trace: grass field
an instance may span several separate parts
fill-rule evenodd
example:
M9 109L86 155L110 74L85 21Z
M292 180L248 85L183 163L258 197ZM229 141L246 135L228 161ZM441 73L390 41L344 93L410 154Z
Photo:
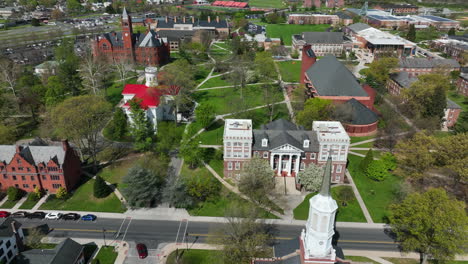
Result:
M364 222L366 221L361 209L356 199L352 200L354 201L349 202L345 207L337 200L338 207L338 211L336 217L336 221L345 222ZM307 220L309 212L309 199L317 193L312 193L307 195L303 202L297 207L293 211L295 219L300 220ZM339 186L331 189L332 197L336 200L338 190L344 188L352 188L349 186Z
M345 256L346 261L347 260L351 260L357 262L365 262L375 264L379 264L379 262L374 261L366 257L358 256Z
M276 62L280 70L282 78L283 81L288 82L298 82L300 81L301 61L282 61L280 62Z
M464 101L468 102L468 100L465 100L466 96L465 96L458 94L454 91L450 91L447 95L449 99L456 103L457 104L461 107L463 111L468 111L468 104L463 103L466 102Z
M191 249L189 250L184 252L182 256L179 260L179 262L176 262L176 255L177 251L174 251L168 256L166 264L176 264L180 263L185 264L218 264L219 262L219 255L216 251L212 250L207 250ZM179 256L181 252L182 251L179 251Z
M388 214L388 207L395 199L395 191L399 186L401 179L395 175L391 174L384 180L380 182L369 179L359 167L359 163L364 158L353 155L348 155L349 162L348 169L370 213L373 220L377 223L384 223Z
M211 159L209 162L209 166L213 168L221 177L224 177L223 171L224 169L224 161L221 159Z
M300 34L300 33L309 31L322 32L327 31L325 30L331 26L329 25L320 24L318 25L307 25L287 24L267 24L267 36L273 38L282 38L285 45L292 45L292 35L296 34Z
M204 132L199 135L199 139L201 142L201 144L212 145L221 145L223 144L222 140L223 140L224 125L224 121L220 120L217 121L210 126Z
M111 165L103 169L99 174L104 180L112 184L116 185L119 190L120 190L125 187L122 183L122 179L128 172L128 170L140 159L137 157L131 159L119 162L114 163Z
M95 258L96 259L98 259L100 264L114 264L115 261L118 255L118 253L116 252L114 252L114 247L110 246L104 247L105 246L101 247L98 253Z
M200 88L200 89L205 88L217 87L224 86L228 86L233 85L233 84L229 82L230 81L223 79L227 77L227 75L222 75L224 76L220 76L212 78L206 81Z
M225 114L259 106L266 104L263 95L262 87L257 85L249 85L242 89L243 95L243 99L240 98L241 88L227 88L210 90L196 91L193 96L198 103L203 104L209 103L214 106L216 115ZM279 86L273 93L274 102L282 101L284 98Z
M31 209L35 206L33 205L36 205L38 201L32 201L28 199L18 208L21 209Z
M351 139L351 144L363 141L374 138L376 136L374 135L370 136L356 137L350 137Z
M272 8L283 8L284 6L284 4L282 0L250 0L249 2L249 6L253 7Z
M0 207L0 208L9 209L10 209L14 206L15 206L18 201L19 200L15 201L12 201L8 200L1 206Z
M383 259L387 260L395 264L418 264L420 263L418 259L399 258L383 257ZM445 264L468 264L468 261L446 261ZM437 262L433 260L429 260L428 263L433 264L437 263Z
M94 198L93 192L94 180L90 179L79 187L73 194L71 197L65 200L58 199L54 196L50 196L46 203L45 203L39 208L42 210L58 210L79 211L102 212L114 212L119 213L126 212L122 204L113 192L105 198Z

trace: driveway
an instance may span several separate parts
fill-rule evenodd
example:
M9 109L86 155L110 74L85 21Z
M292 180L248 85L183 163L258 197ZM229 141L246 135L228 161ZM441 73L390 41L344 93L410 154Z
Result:
M138 241L138 243L144 243L148 248L148 256L144 259L140 259L138 255L138 253L136 249L136 243L134 242L129 242L129 250L126 258L124 262L126 264L150 264L159 263L158 260L156 245L153 243L145 243L145 241Z

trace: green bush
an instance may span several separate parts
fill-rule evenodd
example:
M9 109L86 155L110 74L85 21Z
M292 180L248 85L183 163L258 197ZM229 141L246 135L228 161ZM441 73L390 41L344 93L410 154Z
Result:
M68 194L65 188L61 187L59 187L55 195L56 198L61 199L66 199L68 196Z
M385 165L385 163L379 160L373 160L368 166L366 172L367 177L374 180L378 181L382 181L383 180L389 175L388 170Z
M370 163L374 160L373 157L373 153L372 149L369 149L364 159L362 159L359 165L362 171L366 172Z
M8 199L8 200L13 201L19 200L22 196L23 194L21 190L17 188L13 187L9 187L7 191Z
M31 192L28 194L28 198L26 198L30 201L38 201L40 198L35 194L37 193Z
M110 194L111 190L111 189L100 176L96 176L96 179L94 183L94 187L93 192L95 197L98 198L102 198L106 197Z
M391 153L389 152L385 152L380 158L383 163L384 163L387 170L392 170L396 169L397 165L397 160L395 156Z

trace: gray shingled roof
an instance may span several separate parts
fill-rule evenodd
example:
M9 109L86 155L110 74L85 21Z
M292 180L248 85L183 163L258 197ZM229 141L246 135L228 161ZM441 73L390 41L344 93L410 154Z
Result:
M461 109L461 107L457 104L451 100L447 98L447 109Z
M306 43L311 44L317 43L322 44L324 43L329 44L341 44L345 41L344 36L342 32L303 32L303 39L304 39Z
M372 27L367 24L363 23L354 23L356 24L349 25L348 28L355 32L358 32Z
M351 110L352 108L351 121L346 123L357 125L365 125L374 123L378 121L378 115L364 105L360 102L353 98L349 100L344 104L351 106L350 107Z
M358 82L353 74L340 62L332 55L326 55L311 66L306 72L307 77L309 78L320 96L357 96L364 97L368 95Z
M218 23L215 18L211 18L210 22L206 21L208 20L203 20L195 19L195 21L193 24L191 18L187 18L184 23L182 18L178 18L176 23L173 19L168 19L167 23L166 20L158 21L157 26L157 28L173 28L175 23L176 24L190 24L194 26L195 27L205 27L224 28L228 28L228 25L226 20L222 20L220 19Z
M460 77L466 80L468 80L468 73L462 73L461 72Z
M151 30L147 35L146 33L134 34L132 35L132 39L135 44L136 47L140 46L146 38L147 40L152 37L152 42L154 46L147 46L148 41L146 41L143 47L157 47L162 45L163 43L162 39L161 39L157 37L157 33L155 31ZM105 38L110 42L112 46L117 47L122 47L123 43L122 32L112 32L110 33L105 33L100 36L104 38Z
M18 264L55 264L72 263L80 256L82 252L84 247L80 244L69 238L67 238L59 244L53 249L34 249L25 251L20 254L16 259Z
M14 232L12 227L12 223L14 220L16 228L18 229L21 227L21 223L20 223L12 218L4 218L1 220L3 220L1 224L0 225L0 238L9 238L13 236L14 234Z
M62 146L22 146L22 150L20 151L20 155L33 164L38 164L42 162L47 163L50 159L54 159L59 165L63 164L65 157L66 152L64 150ZM15 154L16 152L16 145L0 145L0 161L4 161L9 163Z
M194 31L186 30L160 30L162 31L158 31L157 33L160 37L167 38L168 41L177 41L181 39L182 38L192 37L194 35Z
M457 68L461 67L460 66L460 65L456 60L452 59L441 59L419 58L402 58L399 62L399 66L402 68L430 68L447 66Z
M396 73L392 73L390 74L390 78L400 85L401 87L405 88L409 88L411 85L413 83L419 79L416 77L409 77L409 76L408 72L398 72Z

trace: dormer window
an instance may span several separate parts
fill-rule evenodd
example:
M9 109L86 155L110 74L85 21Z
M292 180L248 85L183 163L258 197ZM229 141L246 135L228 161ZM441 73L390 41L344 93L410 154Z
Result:
M264 138L263 140L262 138L262 147L267 147L268 145L268 139Z
M308 148L310 144L310 142L307 138L305 141L304 139L303 146L304 148Z

